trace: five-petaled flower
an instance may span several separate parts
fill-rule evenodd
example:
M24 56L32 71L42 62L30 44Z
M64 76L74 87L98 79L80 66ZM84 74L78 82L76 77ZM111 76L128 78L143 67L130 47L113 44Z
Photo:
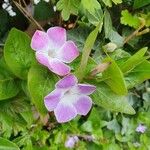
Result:
M140 123L136 129L137 133L138 132L144 133L147 128L147 127L141 124Z
M33 48L36 52L36 57L39 62L40 63L46 66L53 72L61 76L64 76L70 73L70 67L64 63L69 63L73 61L79 54L79 52L74 42L72 41L66 41L66 31L64 28L60 27L51 27L45 32L37 30L34 34L32 38L31 44L32 50Z
M92 85L88 84L78 84L78 80L77 79L74 75L71 74L66 76L65 77L57 82L55 86L55 90L45 97L44 100L45 105L49 112L50 111L54 111L55 116L58 122L60 123L67 122L71 120L77 116L77 114L86 116L90 110L92 106L92 99L88 96L96 90L96 87Z

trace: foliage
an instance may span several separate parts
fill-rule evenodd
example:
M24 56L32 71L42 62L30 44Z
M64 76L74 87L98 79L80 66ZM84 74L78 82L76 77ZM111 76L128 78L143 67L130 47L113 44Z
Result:
M70 64L72 71L71 73L75 74L81 82L95 85L97 89L92 95L93 105L92 109L85 117L79 116L67 123L61 124L57 123L53 113L46 110L44 104L44 97L49 93L55 89L55 83L62 77L59 77L37 62L34 52L31 47L31 38L22 29L18 26L21 22L16 19L20 18L24 24L30 24L24 18L20 17L19 12L15 18L10 17L5 10L0 8L0 150L16 150L20 149L27 150L46 150L50 149L55 150L59 149L66 150L65 143L69 136L78 136L79 140L74 146L74 149L85 150L114 150L136 150L143 150L150 149L150 121L149 117L150 111L150 81L149 37L150 25L149 0L57 0L53 0L48 3L41 0L38 4L34 6L34 17L39 23L48 22L43 28L45 30L51 26L61 26L66 27L69 40L73 40L76 44L80 52L80 56ZM146 125L146 131L143 133L136 132L136 128L140 124ZM113 43L117 48L110 52L109 49L104 49L109 42ZM53 6L56 6L57 12L54 13ZM108 63L107 67L103 68L103 63ZM96 75L92 75L93 70L97 70ZM17 13L17 8L13 6ZM17 28L12 28L14 26Z

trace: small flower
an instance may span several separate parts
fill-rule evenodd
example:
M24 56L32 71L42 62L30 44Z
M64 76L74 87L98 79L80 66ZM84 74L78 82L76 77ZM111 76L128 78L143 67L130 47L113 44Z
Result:
M73 61L79 54L79 52L76 46L73 41L66 41L66 31L64 28L60 27L53 27L48 29L47 33L37 30L32 37L31 46L36 52L36 57L38 61L42 64L46 66L53 72L61 76L64 76L70 73L71 68L64 63L69 63Z
M77 114L86 116L90 110L92 106L92 99L88 96L96 90L96 87L92 85L86 84L77 84L77 79L74 75L70 74L62 79L56 83L55 87L56 89L46 96L44 100L46 108L49 110L47 111L54 111L54 113L58 122L61 123L67 122L71 120L77 116Z
M65 143L65 147L68 148L74 148L75 145L79 140L77 136L72 136L74 137L68 137L68 138Z
M147 128L147 127L141 124L140 123L136 129L137 133L138 132L144 133Z

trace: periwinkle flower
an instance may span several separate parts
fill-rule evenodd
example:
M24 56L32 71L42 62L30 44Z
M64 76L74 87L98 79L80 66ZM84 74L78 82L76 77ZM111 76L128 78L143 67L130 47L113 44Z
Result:
M136 129L137 133L138 132L144 133L147 128L147 127L141 124L140 123Z
M74 148L75 145L79 140L77 136L72 136L74 137L68 137L65 143L65 147L68 148Z
M53 72L61 76L64 76L70 73L70 67L64 63L71 63L79 54L79 52L74 42L72 41L66 41L66 31L64 28L60 27L51 27L45 32L37 30L34 34L31 41L31 45L32 49L36 51L36 57L39 63L40 63L47 67Z
M45 97L44 100L45 105L49 112L50 111L54 111L55 116L58 122L61 123L67 122L71 120L77 116L77 114L86 116L90 110L92 106L92 99L88 96L96 90L96 87L92 85L88 84L78 84L78 80L77 79L74 75L71 74L64 77L64 78L57 82L55 86L55 90Z

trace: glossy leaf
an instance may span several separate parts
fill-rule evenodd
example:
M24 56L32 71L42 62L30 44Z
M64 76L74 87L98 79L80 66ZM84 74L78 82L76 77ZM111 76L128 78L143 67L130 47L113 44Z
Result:
M3 58L1 59L0 60L0 100L4 100L10 98L11 98L17 95L19 91L18 84L18 82L12 74L7 67L7 65L5 63Z
M28 78L28 86L29 92L31 96L31 98L36 107L41 114L45 114L46 113L46 109L44 105L44 97L54 89L54 85L55 85L57 79L56 75L55 75L50 72L45 68L37 64L37 65L32 66L30 70L29 69Z
M129 58L126 62L121 65L121 67L120 67L123 72L126 73L126 72L131 70L140 63L144 60L146 59L143 57L145 54L147 50L147 47L140 49L139 51Z
M91 50L93 46L95 41L98 34L99 29L100 25L100 22L95 29L90 33L86 40L83 50L81 61L80 65L78 69L75 74L76 74L80 81L81 80L82 80L85 74L85 72L86 68L90 53L91 53Z
M14 28L9 32L9 34L5 44L4 51L4 56L6 63L13 73L18 77L22 79L26 79L27 78L27 74L29 69L34 62L35 60L34 53L30 46L30 39L25 33Z
M0 150L19 150L19 147L14 143L4 138L0 137Z
M150 62L146 60L144 60L144 61L135 67L132 71L128 73L125 79L126 79L126 82L127 86L129 89L134 87L138 85L148 79L150 79Z
M115 93L110 89L108 85L107 85L103 82L96 84L97 89L92 96L93 96L93 101L98 105L105 108L106 109L113 111L118 112L129 114L135 114L135 112L131 105L128 102L125 96L120 96Z
M120 95L126 95L127 93L127 88L125 82L124 77L122 72L118 66L115 61L110 58L106 58L104 62L110 62L111 64L105 72L104 70L103 77L103 78L107 78L109 79L105 80L105 84L106 82L114 92Z

